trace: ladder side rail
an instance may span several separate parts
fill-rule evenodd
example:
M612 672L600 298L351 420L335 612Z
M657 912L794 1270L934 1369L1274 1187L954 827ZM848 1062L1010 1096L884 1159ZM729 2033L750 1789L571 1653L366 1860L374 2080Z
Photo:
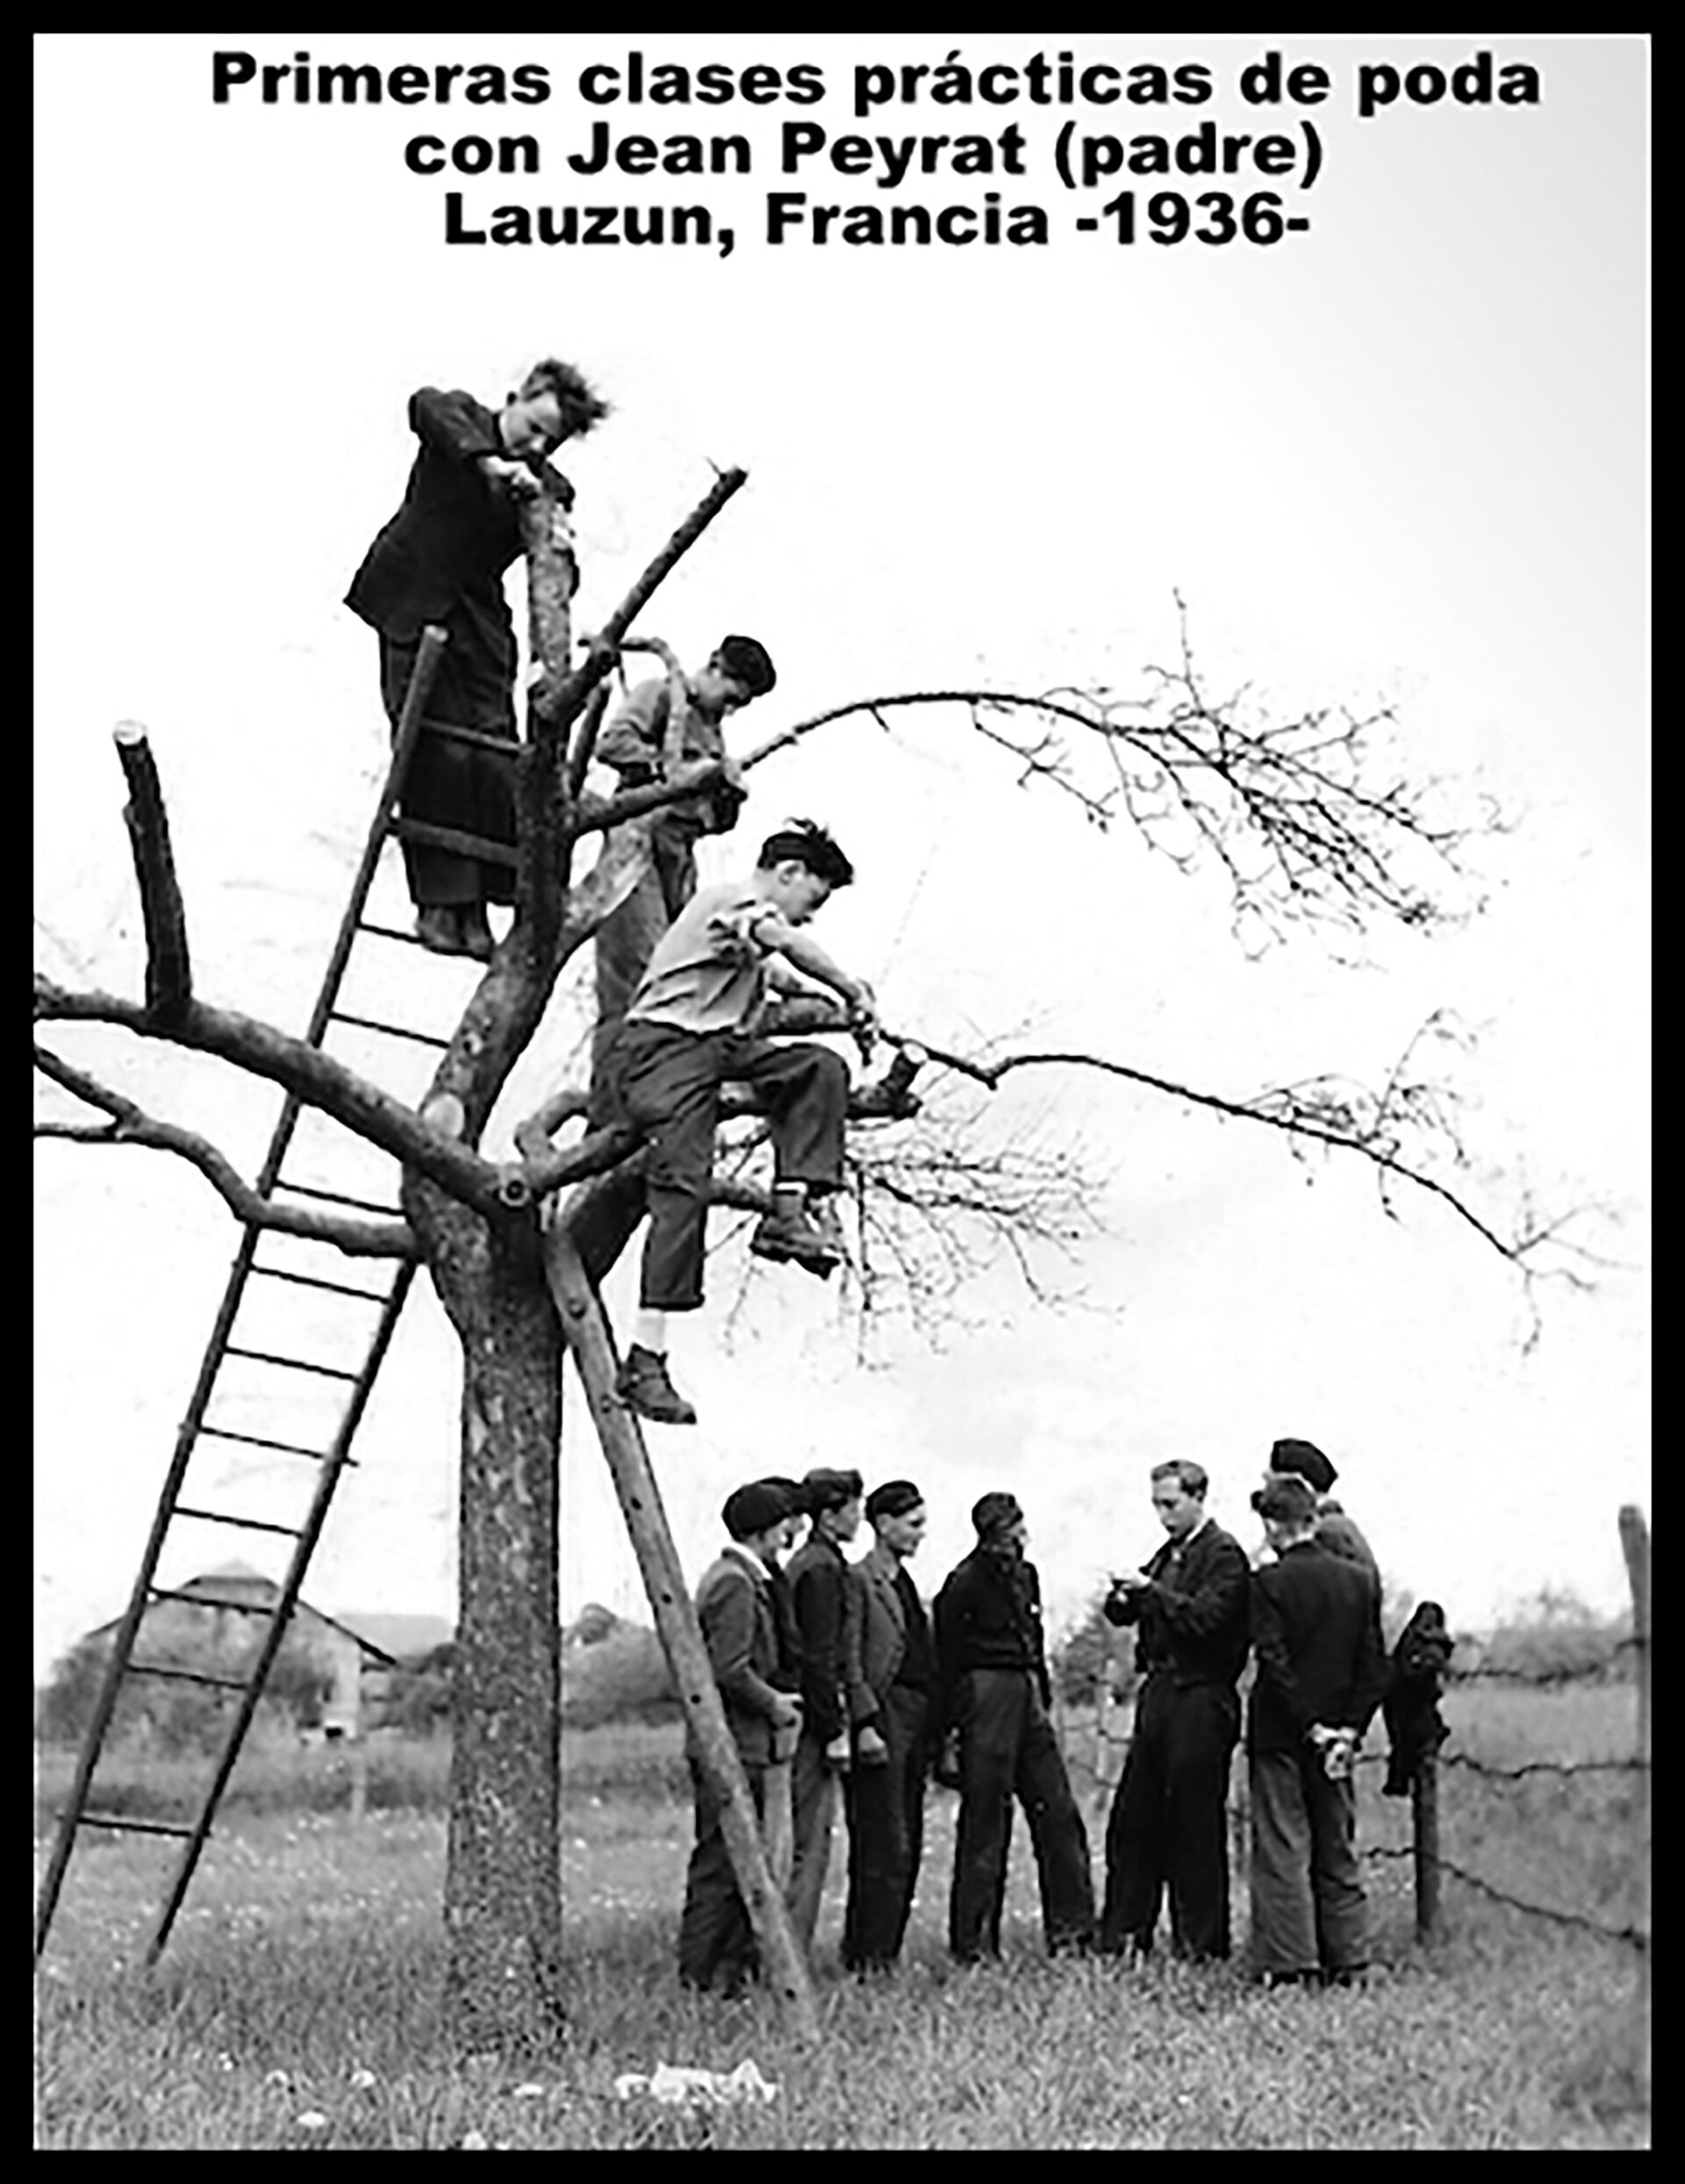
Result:
M547 1276L623 1512L686 1721L696 1736L701 1768L721 1801L722 1833L764 1968L799 2037L811 2044L819 2037L817 2012L808 1966L770 1864L743 1767L729 1730L705 1642L636 1419L614 1393L615 1360L607 1319L571 1238L559 1224L549 1230L544 1247Z
M424 629L394 738L392 757L348 902L305 1035L307 1044L321 1047L391 820L396 801L418 739L426 698L448 638L443 629L429 625ZM260 1197L271 1196L303 1105L297 1094L287 1094L255 1188Z
M392 818L393 812L420 732L426 700L448 640L444 630L431 623L424 629L394 737L391 760L381 790L375 820L367 840L321 988L305 1036L312 1046L321 1044Z
M144 1963L152 1965L161 1953L212 1825L212 1821L286 1633L341 1474L412 1281L415 1268L407 1262L401 1268L374 1335L365 1366L319 1472L312 1502L274 1608L270 1624L226 1734L216 1771L182 1856L181 1864L145 1953Z

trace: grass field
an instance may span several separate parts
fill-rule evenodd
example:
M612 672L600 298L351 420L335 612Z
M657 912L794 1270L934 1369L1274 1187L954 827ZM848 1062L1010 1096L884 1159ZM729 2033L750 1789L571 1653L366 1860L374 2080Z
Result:
M861 1987L835 1969L842 1886L840 1840L815 1965L826 2039L813 2055L793 2045L765 1995L723 2005L681 1994L671 1958L691 1826L675 1781L676 1731L597 1731L569 1740L563 1863L570 2029L551 2055L487 2058L454 2054L442 2022L443 1754L413 1748L389 1772L414 1793L408 1805L376 1798L360 1822L345 1818L328 1756L288 1807L276 1757L258 1765L209 1849L162 1966L150 1976L132 1968L159 1893L160 1849L142 1838L85 1838L76 1855L39 1988L38 2143L44 2147L1010 2147L1626 2148L1648 2144L1648 2117L1635 2089L1631 1951L1507 1910L1448 1879L1445 1936L1427 1953L1414 1945L1408 1858L1369 1864L1380 1971L1360 1991L1263 1995L1235 1968L1195 1972L1165 1963L1136 1974L1042 1958L1027 1836L1015 1842L1002 1965L956 1972L942 1948L955 1800L933 1792L926 1862L904 1966L892 1986ZM1499 1786L1453 1768L1444 1776L1445 1854L1524 1897L1623 1923L1633 1909L1628 1777L1551 1778ZM1483 1687L1452 1696L1454 1745L1497 1763L1619 1757L1631 1749L1631 1689L1540 1693ZM775 2102L704 2115L614 2098L614 2078L666 2061L728 2071L748 2058L781 2089ZM1367 1770L1360 1840L1383 1850L1408 1843L1404 1804L1378 1798ZM1093 1739L1069 1742L1097 1856L1104 1820L1090 1797ZM41 1788L50 1804L65 1766L50 1755Z

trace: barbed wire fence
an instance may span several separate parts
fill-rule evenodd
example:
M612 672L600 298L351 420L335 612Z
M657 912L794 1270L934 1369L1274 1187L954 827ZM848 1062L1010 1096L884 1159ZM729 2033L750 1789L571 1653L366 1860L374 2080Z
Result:
M1638 1973L1636 2001L1644 2049L1647 2053L1649 2022L1649 1895L1652 1649L1649 1532L1640 1512L1628 1505L1619 1512L1620 1534L1632 1598L1633 1632L1616 1645L1632 1656L1637 1692L1637 1742L1631 1757L1574 1761L1538 1758L1509 1765L1453 1746L1422 1753L1410 1771L1409 1841L1365 1845L1359 1854L1366 1864L1411 1861L1414 1874L1416 1931L1420 1941L1431 1943L1444 1929L1441 1882L1446 1876L1480 1896L1524 1915L1624 1946L1635 1953ZM1509 1787L1538 1780L1588 1777L1631 1780L1636 1789L1630 1815L1631 1898L1639 1908L1618 1924L1588 1911L1544 1903L1523 1896L1445 1853L1440 1836L1441 1772ZM1067 1767L1092 1783L1093 1810L1102 1823L1119 1780L1130 1740L1128 1716L1113 1696L1109 1662L1101 1670L1092 1733L1077 1733L1058 1706ZM1486 1683L1557 1689L1600 1680L1582 1670L1562 1669L1537 1675L1505 1665L1483 1665L1445 1674L1444 1685L1455 1691ZM1244 1764L1237 1767L1230 1803L1231 1858L1239 1871L1246 1869L1250 1825ZM1359 1770L1387 1765L1387 1753L1359 1754Z

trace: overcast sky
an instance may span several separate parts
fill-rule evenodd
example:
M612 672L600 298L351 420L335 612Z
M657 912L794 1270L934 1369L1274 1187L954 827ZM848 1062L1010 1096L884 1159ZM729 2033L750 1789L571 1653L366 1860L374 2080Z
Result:
M168 793L201 992L300 1028L321 973L385 756L373 637L339 602L365 545L402 492L412 388L462 385L495 401L537 354L572 357L614 401L613 417L563 459L578 490L582 629L601 617L726 463L750 480L643 617L695 665L728 629L759 635L778 663L778 689L741 721L742 744L847 698L960 682L1137 688L1177 645L1176 592L1216 687L1251 680L1267 704L1395 703L1399 766L1494 794L1522 823L1481 854L1488 910L1448 939L1376 938L1368 970L1332 967L1311 940L1249 964L1229 937L1223 894L1012 774L957 718L842 722L757 772L745 834L794 811L827 818L859 868L819 937L876 983L887 1022L952 1048L1003 1036L1086 1050L1232 1096L1329 1070L1373 1078L1441 1005L1482 1031L1463 1069L1486 1205L1531 1177L1545 1204L1603 1209L1586 1236L1616 1261L1591 1295L1546 1291L1538 1345L1510 1272L1444 1208L1403 1193L1389 1222L1359 1162L1301 1165L1270 1132L1213 1123L1122 1083L1043 1074L997 1096L997 1125L1084 1147L1100 1232L1058 1276L1082 1308L1045 1312L1003 1272L973 1286L941 1350L886 1328L864 1363L834 1290L762 1273L734 1314L735 1254L721 1254L709 1309L675 1332L674 1366L703 1423L650 1440L687 1568L714 1546L720 1501L743 1477L832 1461L921 1481L932 1507L925 1589L971 1544L967 1510L986 1488L1016 1490L1058 1615L1153 1546L1148 1467L1177 1453L1210 1467L1215 1514L1253 1544L1245 1497L1276 1434L1320 1441L1392 1579L1476 1624L1548 1582L1620 1606L1619 1503L1648 1499L1648 66L1638 40L1509 40L1494 54L1538 68L1540 103L1352 109L1359 63L1466 63L1486 39L1300 40L1287 52L1330 73L1309 231L1269 248L1081 235L1051 162L1056 133L1296 130L1302 117L1246 109L1231 85L1270 40L968 39L965 61L1205 61L1221 89L1207 108L850 107L854 63L941 63L952 47L926 38L688 40L612 35L229 40L263 61L546 64L555 96L534 108L212 104L212 39L53 35L37 40L36 961L59 977L138 992L143 955L111 728L147 724ZM122 1606L237 1234L207 1184L167 1156L48 1145L36 1153L37 1665ZM437 1304L418 1287L305 1590L328 1609L451 1610L456 1354ZM1037 203L1051 237L1043 248L766 244L761 206L779 188L835 204ZM442 198L454 183L471 223L499 204L709 204L735 249L447 247ZM276 1103L247 1080L110 1032L52 1041L256 1167ZM1024 131L1026 176L778 174L778 129L791 119L867 136ZM584 107L575 79L637 48L651 61L821 67L818 105ZM600 1455L582 1433L564 1454L563 1603L643 1610ZM617 129L749 136L750 176L578 177L563 164L598 119ZM419 177L402 151L419 133L537 135L538 176ZM570 1069L580 1018L563 992L487 1145ZM222 1483L277 1508L297 1482L247 1464ZM227 1560L226 1538L183 1535L167 1577ZM456 966L424 965L426 1013L463 982ZM725 876L753 844L706 844L708 876ZM631 1262L609 1296L624 1329Z

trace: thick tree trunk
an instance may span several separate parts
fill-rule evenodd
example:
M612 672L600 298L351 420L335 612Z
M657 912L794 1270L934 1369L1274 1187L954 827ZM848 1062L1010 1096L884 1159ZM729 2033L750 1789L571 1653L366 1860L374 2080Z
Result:
M477 1236L466 1235L457 1219L449 1251L434 1269L462 1343L464 1373L460 1491L459 1606L446 1911L450 2016L458 2044L469 2049L527 2047L552 2043L560 2026L558 1496L561 1339L532 1230L494 1232L468 1216Z

